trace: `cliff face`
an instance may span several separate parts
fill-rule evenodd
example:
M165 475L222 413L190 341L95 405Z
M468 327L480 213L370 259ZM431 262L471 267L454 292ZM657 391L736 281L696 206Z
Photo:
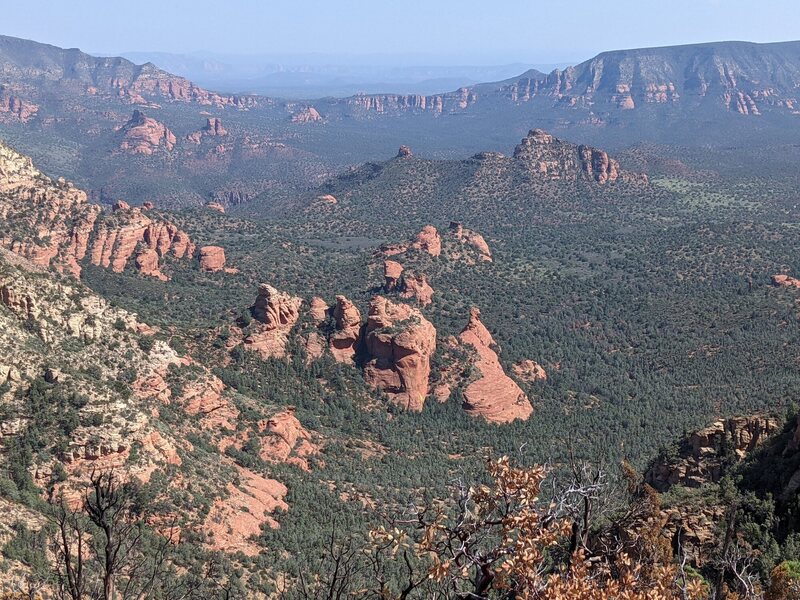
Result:
M760 115L765 106L793 112L797 110L797 88L800 83L800 43L756 44L737 42L657 48L606 52L590 60L564 70L555 70L549 74L530 72L499 87L499 93L516 103L525 103L541 97L564 107L593 107L597 109L635 110L648 105L690 105L707 100L720 108L745 115Z
M756 416L738 417L717 421L708 427L692 433L680 442L677 455L669 458L663 457L655 461L648 470L645 476L646 481L657 490L665 491L674 485L681 485L687 487L699 487L706 483L718 482L723 473L723 466L740 461L779 429L779 423L777 419L765 416Z
M169 252L179 259L192 257L195 249L188 234L163 218L153 216L142 208L132 208L123 202L117 202L113 214L104 214L100 206L88 202L86 194L62 179L54 181L37 170L29 158L0 143L0 246L26 257L41 266L50 266L79 278L81 271L81 262L88 257L92 264L120 272L135 258L142 273L162 278L159 268L160 259Z
M428 391L430 371L430 360L436 348L436 329L417 309L405 304L396 304L379 295L371 299L365 337L366 347L371 359L365 368L365 378L370 385L385 392L393 402L409 410L418 411L422 410Z
M357 111L366 113L385 114L408 112L430 113L436 115L463 110L474 104L477 100L477 94L470 88L462 87L455 91L447 93L427 96L419 95L382 94L378 95L358 95L343 99L337 102Z

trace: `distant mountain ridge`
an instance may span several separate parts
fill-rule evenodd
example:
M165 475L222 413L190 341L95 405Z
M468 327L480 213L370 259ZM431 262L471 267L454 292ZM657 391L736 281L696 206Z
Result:
M419 109L440 112L467 108L471 104L503 100L518 104L544 99L557 108L573 108L633 110L645 104L690 105L709 99L728 110L744 114L758 115L766 108L779 108L798 114L798 90L800 86L800 41L761 44L744 42L723 42L604 52L578 65L546 74L533 69L508 80L465 87L450 93L424 97L382 95L348 98L343 102L379 112L395 109Z
M144 96L174 101L196 101L202 104L222 106L236 106L251 105L256 101L232 95L222 95L205 90L186 79L163 71L151 63L139 65L120 57L95 57L76 49L64 49L54 46L7 36L0 36L0 76L3 84L12 88L22 86L27 94L37 96L49 86L56 85L71 88L73 92L88 95L104 94L117 96L135 103L146 103Z
M751 156L766 156L766 147L795 145L800 128L800 42L765 44L730 42L607 52L575 66L545 74L534 69L504 81L465 86L443 94L359 94L347 97L299 101L256 95L230 95L209 90L148 63L139 66L123 58L97 58L83 52L0 35L0 137L35 159L45 172L62 173L88 191L91 198L109 203L122 196L137 205L149 199L164 207L204 204L210 200L239 205L267 192L272 197L290 197L314 188L328 177L407 145L426 158L462 159L483 151L506 151L531 129L544 129L561 138L618 152L639 144L704 148L701 158L736 141L737 152L747 154L735 171L738 177L759 168ZM209 118L222 125L223 136L198 133ZM129 128L135 110L149 120ZM724 168L712 159L704 168Z

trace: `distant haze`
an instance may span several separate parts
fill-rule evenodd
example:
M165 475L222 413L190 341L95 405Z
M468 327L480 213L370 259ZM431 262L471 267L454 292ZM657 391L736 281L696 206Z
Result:
M675 0L669 3L622 0L612 3L578 0L568 3L534 0L511 0L489 3L482 0L340 0L272 1L140 0L122 11L119 4L100 0L65 2L30 0L4 5L2 33L102 55L125 55L139 63L149 60L166 69L210 85L236 91L284 91L284 95L311 95L385 91L429 93L472 83L507 78L532 66L546 71L556 65L574 64L605 50L735 39L760 42L800 38L800 13L794 0L773 0L758 4L741 0Z

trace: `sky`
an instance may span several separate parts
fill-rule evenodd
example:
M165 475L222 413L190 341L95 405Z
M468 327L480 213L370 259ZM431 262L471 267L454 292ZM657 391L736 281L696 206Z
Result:
M800 39L800 12L796 0L614 0L608 3L595 0L544 1L532 0L138 0L129 3L115 0L27 0L4 3L0 33L106 55L137 51L184 53L203 51L216 54L316 54L401 64L478 65L513 63L564 63L585 60L604 50L737 39L761 42Z

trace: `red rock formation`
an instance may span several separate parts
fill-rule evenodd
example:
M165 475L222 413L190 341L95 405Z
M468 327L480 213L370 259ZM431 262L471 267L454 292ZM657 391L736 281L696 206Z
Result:
M217 202L211 202L206 205L206 208L221 213L225 214L225 207L221 204Z
M267 284L261 284L254 304L250 310L252 315L256 322L254 329L244 340L245 348L256 351L264 358L285 356L289 333L299 319L302 299L282 292Z
M592 179L602 184L603 183L616 181L619 175L619 165L617 161L610 158L606 152L601 150L582 145L578 149L583 172L588 179Z
M430 359L436 348L436 331L432 324L424 318L418 310L406 304L395 304L383 297L377 296L371 299L365 336L367 350L371 358L364 371L366 381L372 386L385 392L393 402L409 410L418 411L422 410L428 391L430 371Z
M191 381L184 386L181 396L175 400L182 406L186 413L190 415L199 415L201 419L201 424L204 428L216 431L220 429L235 430L239 412L229 399L224 393L225 387L222 381L211 374Z
M335 324L335 332L329 337L330 350L335 360L339 362L350 362L354 358L361 335L361 314L357 307L347 298L341 295L336 297L336 305L333 312Z
M426 225L416 237L410 247L427 253L434 257L438 257L441 253L442 243L438 232L434 226Z
M3 86L0 86L0 118L7 115L23 123L27 123L35 116L39 109L39 106L31 102L24 100L18 96L13 94L12 91Z
M398 292L402 298L416 300L423 306L427 306L432 302L432 298L434 291L430 285L425 275L416 275L412 273L405 273L402 265L395 261L389 260L385 260L383 269L384 273L384 283L383 288L386 293Z
M484 238L477 232L464 228L462 224L458 222L451 222L449 228L449 232L457 241L470 247L477 251L479 260L488 262L492 262L492 255L489 247Z
M547 374L544 368L533 360L524 360L517 363L512 366L512 372L522 381L530 382L547 380Z
M224 136L228 134L227 130L223 127L221 118L211 118L211 117L207 119L206 125L203 127L202 131L204 135L215 136Z
M162 123L152 118L146 116L138 110L134 110L132 117L120 130L122 134L122 139L119 146L120 150L136 154L150 155L162 148L172 150L177 141L175 135Z
M773 284L778 287L789 287L800 288L800 279L797 279L784 274L777 274L772 276L772 280Z
M384 263L384 290L387 292L391 292L397 289L401 285L401 281L403 270L403 266L398 262L390 260L386 260Z
M275 414L268 420L259 424L260 431L266 434L261 440L260 458L269 462L285 462L296 465L305 470L309 470L308 457L318 452L318 447L314 444L312 436L301 424L296 417L294 407L288 407L285 411Z
M315 326L321 326L327 319L330 309L326 302L321 297L313 297L310 303L309 314ZM360 322L360 315L359 320Z
M307 106L292 115L291 120L294 123L309 123L322 121L322 117L313 106Z
M62 272L68 272L77 277L81 271L79 263L85 256L95 223L102 210L100 206L89 204L85 193L62 179L55 181L48 178L34 167L31 159L0 143L0 221L7 225L5 234L0 233L0 246L27 258L36 264L45 267L52 266ZM19 237L27 231L27 236Z
M408 157L413 156L413 153L410 147L403 145L402 144L399 148L397 155L398 158Z
M141 207L143 211L146 211L154 209L155 207L154 203L151 201L146 201L142 203L142 207Z
M424 274L412 274L406 273L402 280L401 297L408 299L414 299L423 306L428 306L432 301L434 290L430 285L427 278Z
M533 174L552 180L576 180L580 178L602 184L616 181L621 174L618 162L608 156L605 151L583 145L577 146L560 140L540 129L533 129L514 150L514 157ZM639 178L646 182L645 176L630 175L630 179Z
M227 484L228 497L216 499L204 522L203 528L209 535L209 544L212 549L230 553L241 552L248 556L258 556L259 546L250 539L260 535L263 524L276 529L279 525L270 515L278 509L287 510L288 506L284 500L288 491L286 486L276 480L266 478L246 469L237 466L239 485Z
M645 475L645 480L657 490L664 491L677 484L688 487L700 487L706 483L719 481L723 473L723 465L727 462L741 460L771 435L779 430L779 423L776 418L760 415L755 415L720 420L705 428L691 434L681 441L678 458L656 461ZM731 452L728 456L724 453L728 448Z
M224 248L217 246L204 246L200 248L199 258L200 264L200 269L207 272L218 272L224 269L225 265L225 255Z
M187 140L195 144L201 144L203 137L219 137L228 135L227 131L223 126L221 118L212 117L208 117L205 126L201 129L186 136Z
M143 250L137 255L135 263L138 271L144 275L158 278L163 281L167 281L170 279L160 271L159 256L155 250L148 248Z
M115 272L122 272L140 243L144 243L149 248L156 251L159 257L163 257L171 250L176 258L190 257L194 252L194 247L188 235L170 222L152 219L139 208L129 208L126 203L119 201L115 205L115 211L112 218L102 220L97 228L95 236L91 244L91 261L93 265L111 269Z
M309 363L319 359L324 355L327 344L325 339L319 332L310 332L303 340L304 349L305 349L307 357L307 362Z
M464 391L464 408L469 414L480 416L493 423L507 423L517 419L526 420L532 414L532 407L528 399L516 383L506 375L493 348L495 343L491 335L480 319L480 311L476 308L472 308L469 321L459 337L461 341L474 347L477 352L475 367L479 373L479 378L468 385Z

